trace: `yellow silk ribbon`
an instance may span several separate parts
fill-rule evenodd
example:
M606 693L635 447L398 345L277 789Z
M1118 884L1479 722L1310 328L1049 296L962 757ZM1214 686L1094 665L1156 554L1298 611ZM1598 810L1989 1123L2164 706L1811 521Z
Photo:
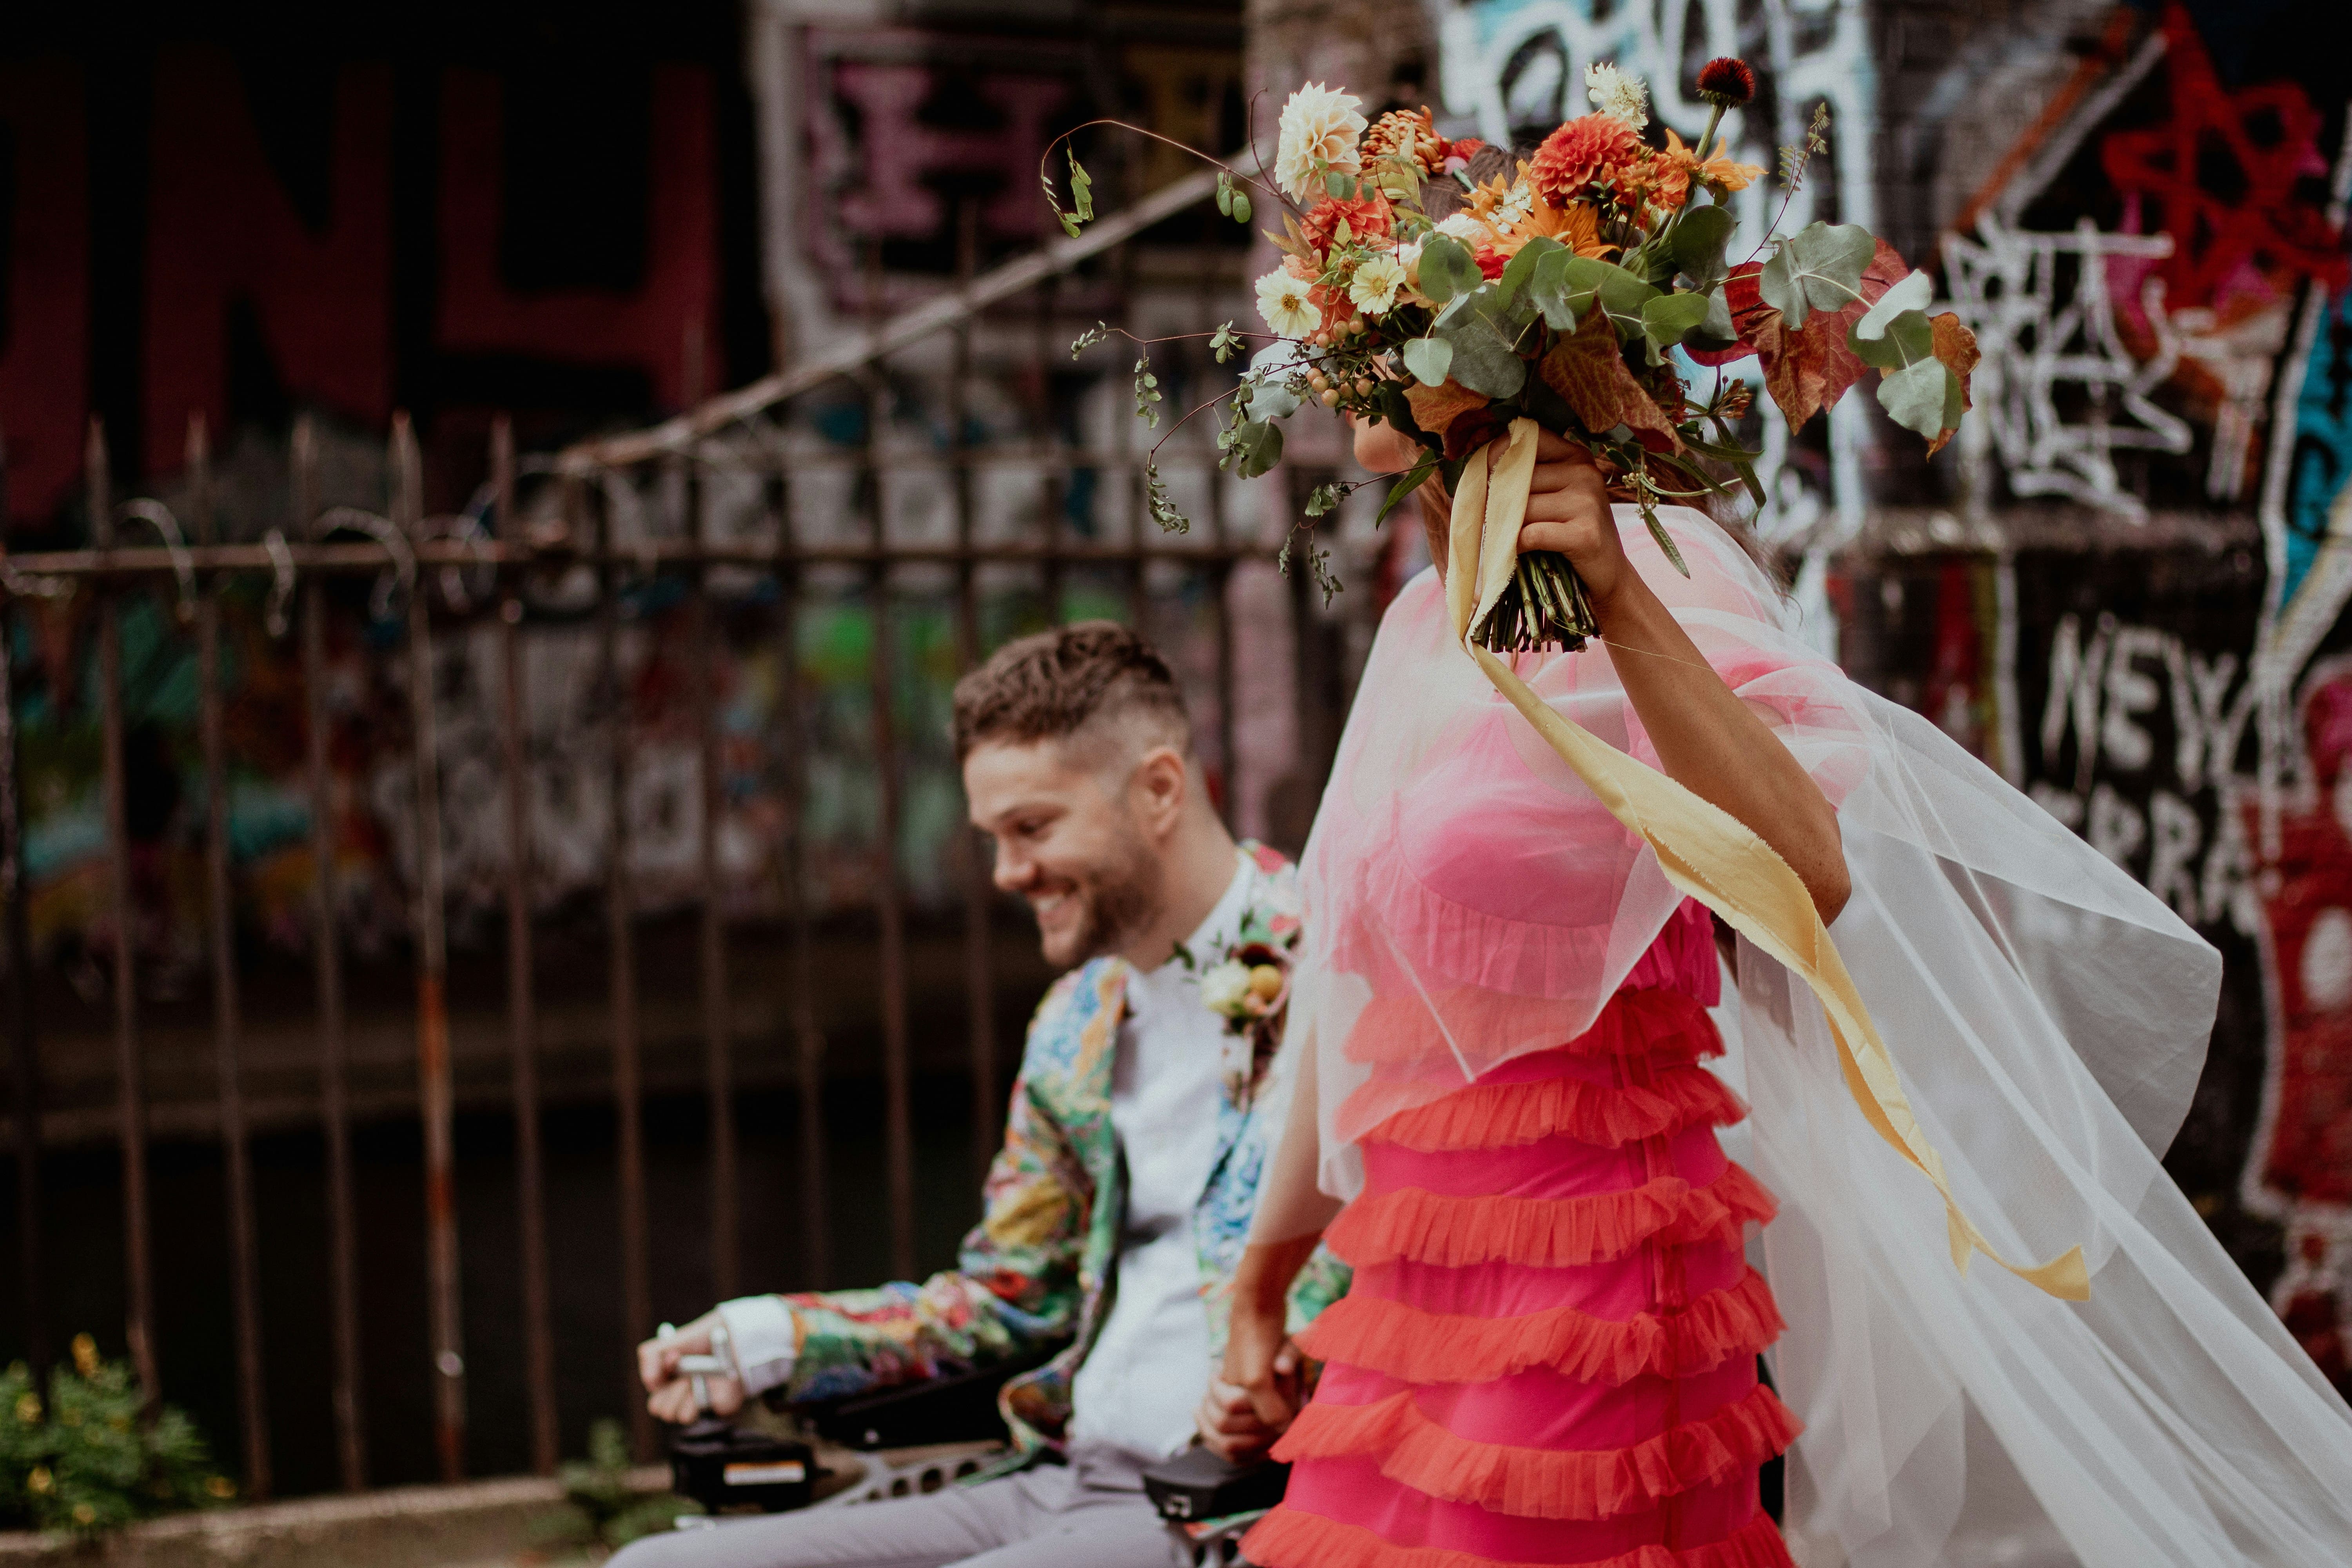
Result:
M1762 951L1803 978L1823 1005L1849 1090L1871 1128L1932 1182L1945 1202L1951 1257L1963 1274L1974 1251L2055 1298L2084 1301L2090 1293L2081 1247L2039 1267L2022 1268L2004 1260L1959 1209L1937 1154L1917 1124L1889 1054L1807 890L1785 860L1745 825L1682 784L1603 742L1543 702L1500 658L1468 641L1468 631L1509 583L1531 485L1538 426L1524 419L1513 422L1508 435L1466 462L1454 500L1446 588L1453 627L1490 680L1622 823L1650 844L1671 884L1714 910Z

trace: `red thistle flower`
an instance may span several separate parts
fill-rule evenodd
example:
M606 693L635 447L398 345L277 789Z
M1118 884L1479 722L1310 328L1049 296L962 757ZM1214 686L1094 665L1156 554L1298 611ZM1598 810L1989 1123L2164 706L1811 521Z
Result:
M1611 179L1618 169L1629 163L1642 152L1642 144L1633 129L1614 117L1595 112L1564 123L1544 141L1528 165L1528 176L1538 196L1551 207L1563 207L1589 184Z
M1753 99L1757 85L1755 72L1745 61L1730 57L1718 57L1707 62L1699 71L1696 80L1696 91L1699 97L1711 103L1727 108L1744 106Z
M1376 195L1344 200L1327 198L1312 209L1300 223L1302 232L1318 256L1329 253L1339 222L1344 218L1354 239L1379 238L1391 234L1393 225L1392 213L1386 200Z

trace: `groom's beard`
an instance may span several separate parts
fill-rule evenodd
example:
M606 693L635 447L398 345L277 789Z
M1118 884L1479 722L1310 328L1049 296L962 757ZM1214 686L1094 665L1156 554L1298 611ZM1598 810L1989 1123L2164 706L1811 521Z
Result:
M1078 920L1057 932L1040 932L1044 957L1056 969L1069 969L1086 961L1117 952L1152 921L1159 907L1160 868L1148 847L1139 839L1124 842L1117 857L1066 880L1052 890L1078 903Z

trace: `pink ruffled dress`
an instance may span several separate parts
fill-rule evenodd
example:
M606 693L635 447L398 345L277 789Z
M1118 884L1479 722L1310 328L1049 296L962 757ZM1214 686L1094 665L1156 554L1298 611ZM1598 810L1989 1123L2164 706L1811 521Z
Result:
M1356 1269L1352 1289L1303 1338L1325 1369L1316 1395L1275 1452L1295 1465L1286 1500L1247 1537L1249 1561L1268 1568L1471 1568L1559 1563L1598 1568L1788 1568L1790 1559L1758 1498L1757 1468L1795 1438L1799 1423L1756 1375L1756 1355L1783 1327L1766 1281L1743 1260L1743 1227L1771 1217L1774 1200L1721 1150L1715 1132L1746 1110L1700 1060L1722 1050L1708 1014L1720 984L1707 914L1694 902L1678 910L1588 1031L1564 1046L1515 1057L1451 1093L1388 1116L1360 1138L1365 1184L1326 1238Z

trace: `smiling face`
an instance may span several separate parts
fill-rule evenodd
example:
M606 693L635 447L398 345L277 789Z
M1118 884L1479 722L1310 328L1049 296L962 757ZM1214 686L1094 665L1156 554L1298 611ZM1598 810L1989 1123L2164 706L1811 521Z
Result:
M1154 920L1162 900L1163 868L1144 812L1139 812L1135 777L1127 767L1104 765L1099 754L1077 755L1069 742L1050 739L1026 742L993 742L974 746L964 760L963 776L973 825L992 838L995 847L993 879L998 888L1026 899L1037 919L1044 955L1058 970L1118 949Z

